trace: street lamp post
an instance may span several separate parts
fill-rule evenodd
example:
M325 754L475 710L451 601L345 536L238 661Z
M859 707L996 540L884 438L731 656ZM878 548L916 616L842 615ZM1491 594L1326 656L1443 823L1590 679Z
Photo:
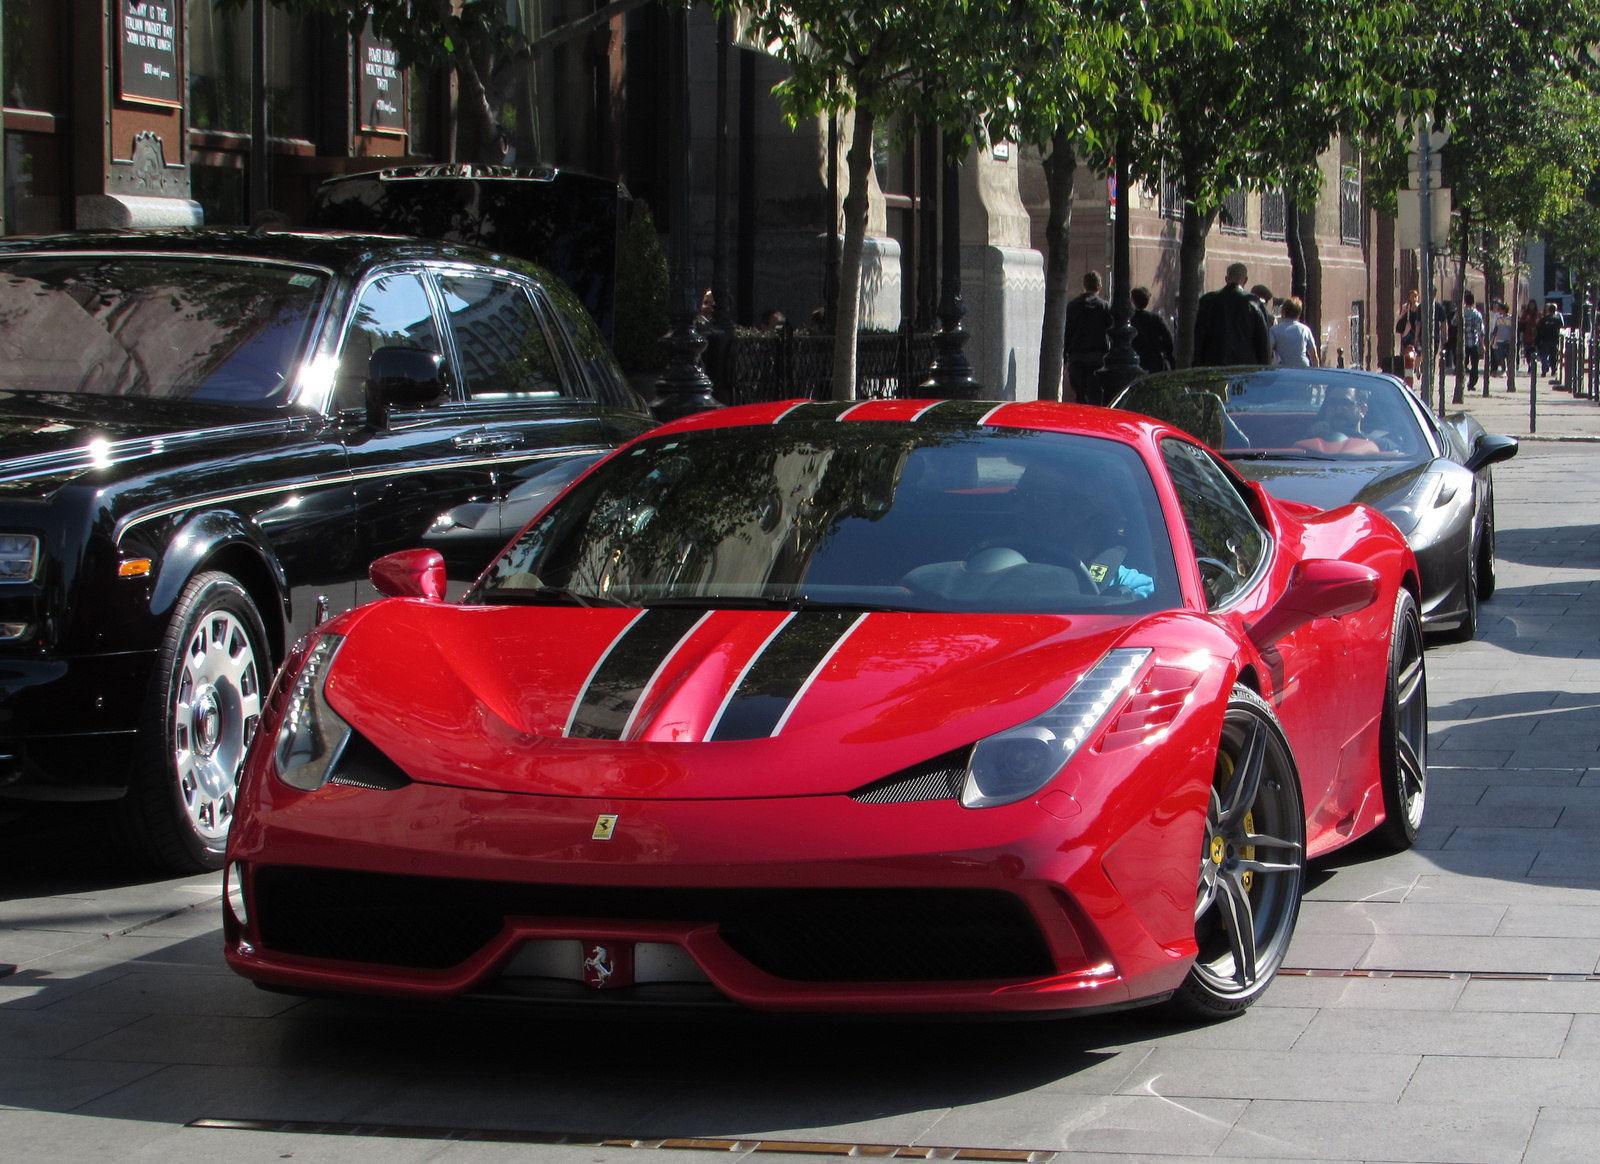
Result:
M671 204L670 247L669 331L662 341L667 353L667 366L656 383L657 399L652 405L653 416L664 421L721 406L712 395L712 384L700 361L707 342L695 327L698 307L693 247L693 211L690 184L690 123L688 3L675 3L670 10L669 121L670 146L668 176Z
M941 327L935 338L936 354L928 379L918 388L919 396L971 399L979 399L982 391L964 349L968 336L961 325L965 310L961 289L960 218L959 203L960 158L953 153L948 133L944 142L941 257L942 261L941 293L937 311Z
M1132 341L1136 333L1131 323L1132 309L1130 279L1130 219L1129 202L1131 135L1126 129L1119 133L1116 149L1115 170L1116 189L1113 258L1113 326L1110 333L1111 345L1097 378L1102 404L1111 404L1143 371Z

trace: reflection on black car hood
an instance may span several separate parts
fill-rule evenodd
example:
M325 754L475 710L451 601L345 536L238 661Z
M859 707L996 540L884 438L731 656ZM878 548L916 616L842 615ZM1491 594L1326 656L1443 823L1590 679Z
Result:
M162 452L180 442L207 441L237 434L241 426L254 423L283 424L283 414L265 409L241 409L180 401L79 394L0 393L0 482L38 481L53 477L55 485L97 465Z
M1337 461L1255 461L1239 460L1232 463L1242 476L1260 482L1274 497L1314 505L1322 509L1330 509L1352 502L1376 505L1379 501L1406 487L1432 463L1428 460L1401 462L1386 460L1367 462Z

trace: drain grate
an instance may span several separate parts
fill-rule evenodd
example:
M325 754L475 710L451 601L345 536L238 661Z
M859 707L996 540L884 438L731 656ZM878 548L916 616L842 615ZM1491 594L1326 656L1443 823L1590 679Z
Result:
M862 1144L808 1141L688 1137L648 1139L590 1134L514 1130L309 1121L201 1118L184 1125L189 1128L386 1138L579 1146L593 1148L666 1149L713 1151L743 1154L758 1152L828 1156L993 1162L997 1164L1050 1164L1059 1153L1053 1150L1000 1149L881 1144Z
M1563 982L1600 981L1600 974L1481 971L1361 969L1282 968L1277 972L1281 976L1348 978L1413 978L1428 979Z

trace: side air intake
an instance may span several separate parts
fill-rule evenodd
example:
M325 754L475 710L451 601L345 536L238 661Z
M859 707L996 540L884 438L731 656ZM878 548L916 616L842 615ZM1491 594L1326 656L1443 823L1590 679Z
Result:
M901 803L958 799L974 745L965 745L858 788L848 795L859 803Z

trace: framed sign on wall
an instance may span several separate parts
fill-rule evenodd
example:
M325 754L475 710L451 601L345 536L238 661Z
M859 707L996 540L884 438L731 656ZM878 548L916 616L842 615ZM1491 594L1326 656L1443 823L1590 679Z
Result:
M126 100L179 108L183 105L182 79L178 58L178 30L181 17L181 0L119 0L119 65L120 95Z
M407 131L407 115L405 93L405 77L398 65L397 53L391 41L374 36L370 23L359 38L357 67L359 72L359 100L358 128L363 131L404 135Z

